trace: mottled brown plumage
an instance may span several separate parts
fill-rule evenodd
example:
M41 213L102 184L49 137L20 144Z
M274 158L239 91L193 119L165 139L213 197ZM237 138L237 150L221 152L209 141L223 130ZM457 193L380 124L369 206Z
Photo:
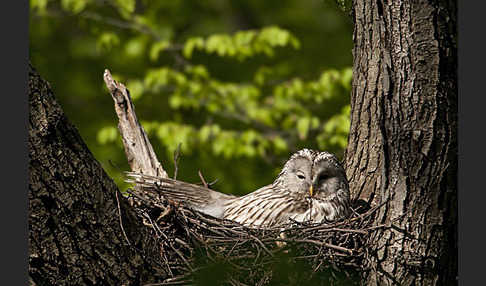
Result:
M166 179L134 173L128 173L129 182L134 182L142 188L158 189L168 199L183 203L194 209L215 217L231 220L252 227L268 227L282 225L293 221L318 223L335 221L347 217L350 213L349 191L346 176L343 168L335 156L327 152L323 152L307 149L303 149L293 154L273 183L241 197L228 195L197 185L171 179Z

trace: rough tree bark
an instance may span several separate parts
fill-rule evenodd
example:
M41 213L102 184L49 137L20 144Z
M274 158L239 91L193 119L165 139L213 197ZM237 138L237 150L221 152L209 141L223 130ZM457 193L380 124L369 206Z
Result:
M455 285L457 272L457 59L457 4L454 0L419 1L355 0L353 4L354 36L354 47L353 86L351 100L351 126L346 155L347 175L351 182L350 186L355 196L374 203L387 202L377 215L376 225L384 224L391 227L376 232L369 241L373 250L369 254L371 271L366 274L367 285Z
M166 276L157 259L161 255L150 252L156 249L146 231L127 204L126 199L118 193L116 185L106 174L87 148L74 126L69 122L59 106L55 101L48 83L41 79L35 70L29 64L29 139L28 143L29 157L29 274L32 281L38 285L131 285L143 282L157 281Z

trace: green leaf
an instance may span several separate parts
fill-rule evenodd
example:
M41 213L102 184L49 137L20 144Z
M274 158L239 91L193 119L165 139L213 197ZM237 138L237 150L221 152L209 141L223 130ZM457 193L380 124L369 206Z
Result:
M61 5L63 9L73 13L75 14L79 13L85 8L88 1L86 0L61 0Z
M239 31L233 36L233 40L236 46L249 46L252 42L254 39L256 35L256 32L252 30L248 30L246 31Z
M160 41L153 44L150 51L150 56L149 56L152 61L156 61L158 58L160 53L162 52L170 46L170 43L167 41Z
M144 129L147 133L148 134L152 133L152 132L156 131L156 130L160 124L156 122L141 121L141 124Z
M204 125L200 128L199 133L199 139L203 142L204 142L208 141L211 135L211 126L209 125Z
M116 127L110 126L106 126L99 130L97 136L97 141L102 145L116 141L118 134L118 130Z
M197 78L204 79L209 79L210 75L205 66L201 65L196 65L194 66L187 66L185 70L188 73L193 75Z
M347 68L343 69L341 77L341 82L343 86L347 89L351 89L352 75L352 69L350 68Z
M130 57L134 58L142 56L144 54L146 45L145 41L140 37L136 37L138 38L133 38L128 41L125 45L125 53Z
M188 58L188 59L192 57L193 50L196 48L198 49L202 49L204 46L204 39L200 37L192 37L194 38L189 38L185 43L183 49L183 53L184 57Z
M307 135L310 127L311 119L308 117L302 117L297 120L297 126L296 126L298 134L300 140L303 140L307 138Z
M297 37L291 36L289 39L290 43L296 50L300 49L300 42Z
M135 8L135 0L115 0L115 2L119 10L123 17L127 18L128 16L134 12Z
M259 85L263 85L265 82L268 74L269 76L272 72L273 71L269 68L264 66L258 69L254 76L254 82L258 84Z
M279 136L275 136L272 140L273 145L276 152L278 153L283 152L288 150L288 146L286 141L280 137Z
M316 138L317 143L320 149L325 149L336 148L343 149L346 147L349 130L350 122L349 115L350 117L350 105L345 105L341 110L341 112L334 115L323 125L322 132Z
M219 135L221 131L221 128L218 126L220 125L212 124L210 125L204 125L200 128L199 133L199 140L203 142L206 142L210 140L211 138Z
M205 48L208 53L212 53L214 52L218 54L220 56L226 56L224 55L234 56L236 50L230 37L230 36L222 34L215 34L217 35L212 35L206 40L206 44Z
M30 5L29 4L30 8L32 11L36 11L40 14L42 15L46 12L46 8L49 1L50 0L31 0L29 1Z
M319 125L320 121L318 117L314 116L311 119L310 123L310 127L311 129L315 129L319 127Z
M99 51L109 51L114 47L118 46L120 42L119 38L115 33L111 32L104 32L98 37L97 41L96 46Z
M138 80L131 80L127 82L126 86L130 93L130 96L134 102L135 101L138 100L142 95L145 89L143 84L142 81Z
M183 54L186 58L191 58L194 48L206 51L208 53L214 53L222 57L228 56L235 57L240 61L255 54L263 53L271 57L275 54L273 47L290 45L296 49L300 47L299 40L288 31L275 26L266 27L259 31L252 30L244 31L239 31L233 35L223 34L215 34L211 35L205 40L199 37L190 38L184 43Z
M153 69L148 71L145 77L144 82L146 86L155 90L159 88L168 84L169 80L169 69L167 68L161 68L157 69Z
M169 105L174 109L178 109L183 106L183 99L181 95L179 94L173 94L169 99Z
M185 85L187 83L187 79L185 75L179 72L173 72L169 75L171 75L171 79L177 84L175 85L181 86Z

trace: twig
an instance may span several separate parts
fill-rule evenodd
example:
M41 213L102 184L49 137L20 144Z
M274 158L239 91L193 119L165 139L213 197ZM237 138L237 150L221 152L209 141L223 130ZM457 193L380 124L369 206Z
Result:
M356 233L363 234L367 234L369 233L365 230L353 229L335 228L330 228L326 229L317 230L320 232L330 231L331 232L341 232Z
M185 248L191 250L192 248L188 245L189 244L183 241L179 238L175 238L174 241L185 247Z
M159 208L164 209L164 206L162 206L153 202L149 199L144 198L143 196L135 192L131 189L127 189L127 194L128 192L131 196L132 195L141 201L152 207L156 207Z
M86 11L82 13L79 16L89 19L105 23L121 29L128 29L132 30L153 36L157 41L161 38L158 35L153 32L150 28L131 22L122 21L117 19L103 16L92 12Z
M215 184L219 181L219 178L218 178L213 181L208 183L208 187L209 187Z
M172 209L171 205L168 205L159 216L156 220L156 222L158 222L162 219L167 216L171 213Z
M118 212L119 216L119 222L122 232L123 233L126 240L128 244L128 245L132 245L131 244L129 240L124 229L122 221L120 205L118 195L118 191L115 192L115 193L117 201Z
M283 241L288 242L307 243L314 244L319 246L323 246L337 250L345 252L351 255L353 254L353 251L350 249L343 247L324 242L314 240L306 239L283 239L280 238L272 240L275 241Z
M249 236L256 241L267 253L268 254L271 256L273 256L273 255L268 249L268 247L267 249L261 240L260 240L256 237L252 235Z
M335 245L328 243L318 241L310 240L296 240L296 242L312 243L320 246L324 246L330 248L341 251L346 252L351 255L353 254L353 251L350 249L343 247Z
M190 270L193 271L193 270L190 263L187 260L182 253L173 246L172 243L169 243L169 245L172 249L183 261Z
M173 179L175 180L177 179L178 167L178 162L180 158L180 153L181 143L179 143L175 151L174 152L174 159L173 157L174 163L174 167L175 167L174 171L174 175Z
M199 170L198 169L198 174L204 186L204 187L208 188L208 184L204 178L201 171Z

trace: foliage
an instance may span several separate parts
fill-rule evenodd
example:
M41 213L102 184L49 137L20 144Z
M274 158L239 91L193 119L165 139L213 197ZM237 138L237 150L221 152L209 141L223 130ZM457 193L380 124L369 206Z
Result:
M69 117L80 130L90 148L108 171L122 186L121 171L127 169L110 96L103 86L102 75L104 68L110 68L116 79L126 84L135 103L138 117L142 121L165 168L170 170L174 151L181 142L180 178L191 181L199 180L197 171L201 169L209 181L221 179L215 188L230 193L245 193L270 182L290 153L304 147L331 151L341 155L346 144L349 125L349 98L351 78L351 23L333 1L308 1L181 1L115 0L103 2L92 0L31 0L30 29L30 53L32 62L52 85L56 95Z

